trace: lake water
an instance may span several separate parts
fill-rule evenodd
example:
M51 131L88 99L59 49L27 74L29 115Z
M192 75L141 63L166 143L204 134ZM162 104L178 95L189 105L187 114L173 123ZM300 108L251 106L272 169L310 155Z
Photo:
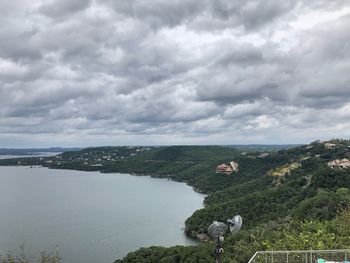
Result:
M61 153L55 152L39 152L32 154L28 153L25 155L6 155L0 154L0 159L5 159L18 158L35 157L46 157L55 156Z
M184 222L195 210L201 208L204 196L195 192L187 184L174 182L164 179L157 179L144 176L133 176L125 174L103 174L96 172L86 172L66 170L56 170L44 168L14 167L0 167L0 254L5 254L8 250L17 251L22 243L27 254L34 257L40 255L40 250L53 251L57 245L64 262L72 262L76 263L85 262L112 262L116 259L124 256L129 252L144 246L159 245L163 246L182 245L194 245L194 241L187 238L183 233Z

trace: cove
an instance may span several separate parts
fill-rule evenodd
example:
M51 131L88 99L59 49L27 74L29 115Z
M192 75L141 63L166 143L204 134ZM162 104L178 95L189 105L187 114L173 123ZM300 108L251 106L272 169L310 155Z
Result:
M38 167L34 168L26 167L0 167L0 254L5 254L8 250L17 251L20 245L24 243L24 248L27 254L34 257L39 255L40 251L53 251L57 245L63 262L102 262L112 262L116 259L121 258L129 252L141 247L154 246L193 245L197 243L187 238L183 230L185 220L196 210L202 207L204 195L195 192L188 185L164 179L153 178L146 176L134 176L126 174L102 174L98 172L87 172L68 170L57 170Z

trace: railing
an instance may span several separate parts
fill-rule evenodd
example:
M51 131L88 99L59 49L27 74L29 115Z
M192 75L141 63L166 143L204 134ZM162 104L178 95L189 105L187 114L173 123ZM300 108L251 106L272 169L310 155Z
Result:
M341 250L307 250L301 251L303 250L297 251L259 251L255 253L248 263L328 263L326 262L333 263L343 262L350 263L350 249L343 249Z

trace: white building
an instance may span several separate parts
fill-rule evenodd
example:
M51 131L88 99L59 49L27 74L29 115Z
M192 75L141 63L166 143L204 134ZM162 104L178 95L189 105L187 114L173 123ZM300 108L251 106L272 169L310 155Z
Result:
M326 149L335 149L336 148L336 144L332 143L325 143L324 145Z
M346 168L350 168L350 161L347 159L345 158L341 160L337 159L333 161L329 162L328 161L328 166L332 168L333 169L337 167L345 169Z

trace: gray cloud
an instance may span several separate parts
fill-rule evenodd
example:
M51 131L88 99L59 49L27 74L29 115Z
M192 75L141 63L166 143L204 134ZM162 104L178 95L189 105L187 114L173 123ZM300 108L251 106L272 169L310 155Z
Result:
M52 1L43 2L40 6L38 11L50 17L57 18L63 18L67 16L67 15L71 15L77 12L82 11L88 7L91 3L93 1L89 0L77 0L73 1L65 0L50 0Z
M259 1L255 0L243 1L200 1L188 0L166 1L120 1L96 0L33 2L17 0L4 4L0 14L0 146L17 140L24 145L34 143L42 146L48 137L53 136L58 144L65 145L74 142L85 145L96 144L249 143L267 143L300 142L337 136L349 137L350 93L350 10L349 1Z
M253 0L245 1L234 1L221 0L217 1L210 1L209 3L211 13L216 19L220 20L222 25L227 25L227 27L238 25L243 25L247 29L252 29L260 27L264 25L273 21L280 16L290 11L295 5L297 1L278 1L274 0L262 1Z
M143 1L137 0L125 1L121 1L103 0L107 5L112 7L117 13L130 17L134 19L143 21L152 28L157 28L166 26L171 27L187 22L194 18L205 10L206 1L186 0L180 0L168 1L154 0L150 2Z

